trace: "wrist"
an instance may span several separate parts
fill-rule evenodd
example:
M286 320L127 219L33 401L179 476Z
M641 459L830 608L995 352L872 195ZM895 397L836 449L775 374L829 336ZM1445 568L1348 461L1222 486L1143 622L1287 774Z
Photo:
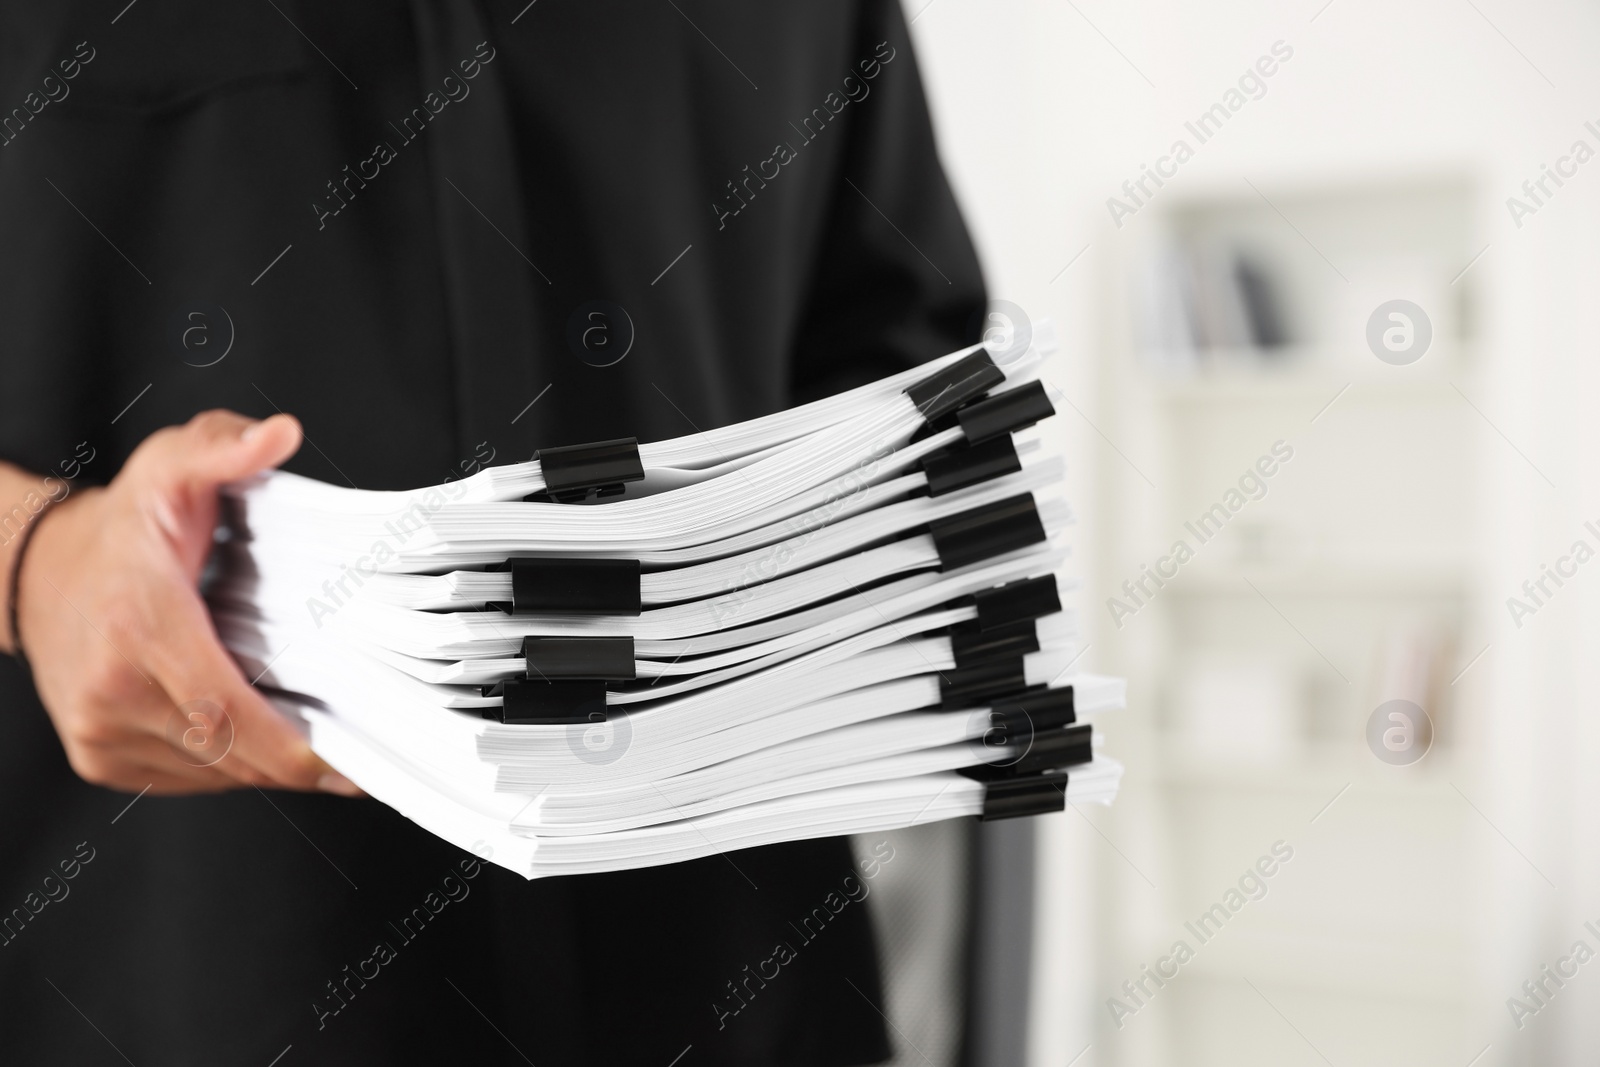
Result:
M27 666L25 638L24 604L39 594L28 588L26 577L31 572L38 553L37 538L42 527L69 498L46 498L42 505L8 543L9 555L6 561L7 583L4 589L4 625L0 640L5 640L3 650Z

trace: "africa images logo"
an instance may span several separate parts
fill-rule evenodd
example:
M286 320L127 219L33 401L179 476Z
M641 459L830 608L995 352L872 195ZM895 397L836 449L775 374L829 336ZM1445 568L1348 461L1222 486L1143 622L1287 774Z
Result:
M230 314L220 305L203 302L191 302L180 306L172 317L169 326L169 345L182 362L191 367L206 368L221 362L231 351L235 340L235 327Z
M581 361L592 367L602 368L616 365L631 351L635 338L634 323L625 308L613 302L602 300L593 300L580 305L569 318L567 325L568 347Z

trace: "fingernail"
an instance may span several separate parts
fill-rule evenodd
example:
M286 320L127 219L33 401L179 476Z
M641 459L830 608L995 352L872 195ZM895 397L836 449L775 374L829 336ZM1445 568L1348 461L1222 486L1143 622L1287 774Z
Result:
M329 772L320 776L317 782L318 788L323 791L350 797L358 797L364 795L362 790L347 778L335 772Z

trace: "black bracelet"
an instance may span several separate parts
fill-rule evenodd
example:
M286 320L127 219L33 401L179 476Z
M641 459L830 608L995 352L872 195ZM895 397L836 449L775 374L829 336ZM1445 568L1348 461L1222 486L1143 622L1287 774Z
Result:
M17 535L15 551L11 563L9 593L7 608L8 622L13 644L12 656L20 663L25 671L31 673L31 667L24 652L19 624L20 578L23 560L34 533L44 518L58 501L50 498Z

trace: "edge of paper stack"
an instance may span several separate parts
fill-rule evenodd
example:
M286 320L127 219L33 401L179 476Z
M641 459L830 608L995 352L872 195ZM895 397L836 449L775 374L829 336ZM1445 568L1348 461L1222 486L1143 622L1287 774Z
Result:
M1124 704L1123 681L1076 671L1080 634L1060 602L1072 515L1061 495L1065 459L1035 424L1055 413L1037 371L1053 335L1040 323L1028 352L995 355L981 345L823 401L689 437L641 445L631 439L541 450L535 458L411 492L359 492L276 471L227 488L217 572L205 591L223 642L280 709L305 724L314 751L368 793L437 835L530 878L666 864L779 841L866 832L964 816L993 819L1060 811L1067 802L1111 802L1123 768L1099 754L1091 717Z

